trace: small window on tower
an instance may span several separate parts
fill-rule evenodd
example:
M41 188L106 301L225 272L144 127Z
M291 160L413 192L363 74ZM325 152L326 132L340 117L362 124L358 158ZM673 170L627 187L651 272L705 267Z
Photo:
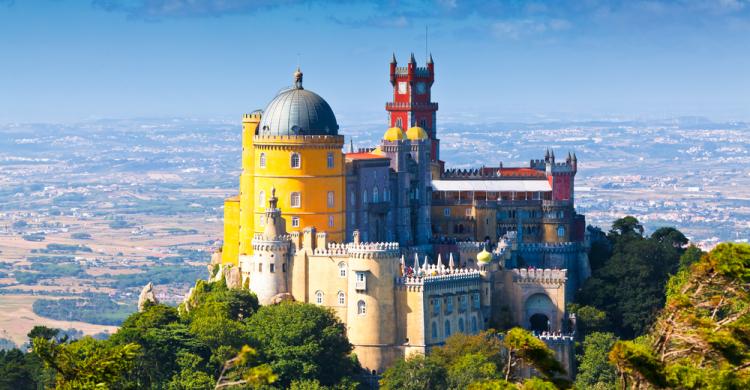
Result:
M421 128L426 129L426 121L425 119L421 119L420 122L420 127L423 127Z
M301 161L299 153L293 152L291 155L291 168L300 168L301 164Z
M407 92L407 83L403 81L402 81L398 83L398 93L401 94L406 94Z
M299 192L292 192L290 196L290 203L291 207L295 207L297 208L301 206L301 196Z
M328 152L327 155L327 167L330 168L334 168L334 155L332 152Z
M401 118L397 118L396 121L396 127L403 128L402 123L402 122Z
M328 191L327 194L327 207L329 208L333 208L335 201L334 203L335 198L334 193L333 191Z
M292 227L299 227L300 223L300 220L298 216L293 216L291 219L291 223Z
M451 211L450 208L444 208L443 212L444 216L448 217L449 216L451 215Z
M265 203L265 193L262 189L259 193L258 198L260 207L264 207Z
M275 273L275 264L272 263L268 266L270 267L269 272L271 273Z
M259 158L259 167L262 168L266 168L266 157L265 153L260 153Z
M334 227L335 225L335 220L333 215L330 215L328 219L328 226L330 227Z
M466 210L465 208L465 216L470 216L472 215L472 211L471 208L467 208Z

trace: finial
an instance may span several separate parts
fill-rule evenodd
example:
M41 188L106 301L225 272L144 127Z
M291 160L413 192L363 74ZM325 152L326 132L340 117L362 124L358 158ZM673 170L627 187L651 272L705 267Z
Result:
M420 267L418 258L418 254L416 253L415 252L414 259L414 272L417 273L419 272Z
M301 71L299 66L298 66L294 74L294 85L296 89L303 89L302 84L303 77L303 73Z
M428 64L433 64L433 59L431 54L430 52L429 57L427 63Z
M555 158L554 149L552 149L551 152L551 158L554 162Z
M410 61L411 64L416 64L416 60L415 59L413 51L411 54Z
M354 153L353 141L354 140L350 138L350 146L349 151L350 153Z
M545 160L548 160L550 157L550 151L548 147L546 150L545 156Z
M449 257L449 267L452 271L453 270L455 266L453 254L454 253L450 252Z
M392 52L392 57L391 64L397 64L397 61L395 55L395 51L393 54Z
M444 267L443 263L442 262L442 258L440 253L438 253L437 265L439 269L443 269Z
M575 152L574 152L572 157L572 161L577 161L577 157Z

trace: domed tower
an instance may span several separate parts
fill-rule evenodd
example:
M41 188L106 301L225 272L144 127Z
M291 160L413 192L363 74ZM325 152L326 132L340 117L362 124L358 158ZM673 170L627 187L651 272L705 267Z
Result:
M263 208L273 187L283 195L278 198L278 206L283 212L288 232L301 232L306 227L315 227L318 232L326 232L330 241L343 243L345 234L345 185L343 147L344 137L338 134L339 127L332 109L324 99L315 93L302 87L303 74L298 68L294 75L294 85L278 94L265 108L253 138L252 148L253 168L253 182L252 186L254 202L248 206L254 211L253 226L256 233L263 232L266 214Z
M241 270L244 274L249 274L249 287L257 296L261 304L268 304L275 295L288 292L288 270L290 266L291 246L291 241L286 234L285 221L281 216L281 211L278 207L275 188L272 188L265 215L265 224L263 233L257 234L252 241L253 256L252 260L248 266L249 270ZM246 265L243 260L242 265Z

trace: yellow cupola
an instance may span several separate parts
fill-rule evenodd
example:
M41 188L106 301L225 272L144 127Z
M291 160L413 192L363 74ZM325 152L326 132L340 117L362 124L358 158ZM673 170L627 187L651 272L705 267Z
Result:
M405 139L405 137L404 133L401 128L397 127L392 127L387 130L383 136L383 140L390 141L400 141Z
M480 263L487 263L491 262L492 258L492 254L485 249L482 250L482 251L477 254L476 258L479 264Z
M417 126L412 126L414 127L409 128L407 132L406 133L406 137L410 140L424 140L429 138L429 137L426 131L421 127Z

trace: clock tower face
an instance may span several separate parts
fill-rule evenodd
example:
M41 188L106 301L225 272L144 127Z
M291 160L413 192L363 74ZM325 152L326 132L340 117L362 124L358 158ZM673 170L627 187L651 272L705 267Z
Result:
M423 82L418 82L416 85L416 92L421 95L426 93L426 84Z
M400 81L402 82L398 82L398 93L401 94L406 94L407 90L407 83L404 81Z

